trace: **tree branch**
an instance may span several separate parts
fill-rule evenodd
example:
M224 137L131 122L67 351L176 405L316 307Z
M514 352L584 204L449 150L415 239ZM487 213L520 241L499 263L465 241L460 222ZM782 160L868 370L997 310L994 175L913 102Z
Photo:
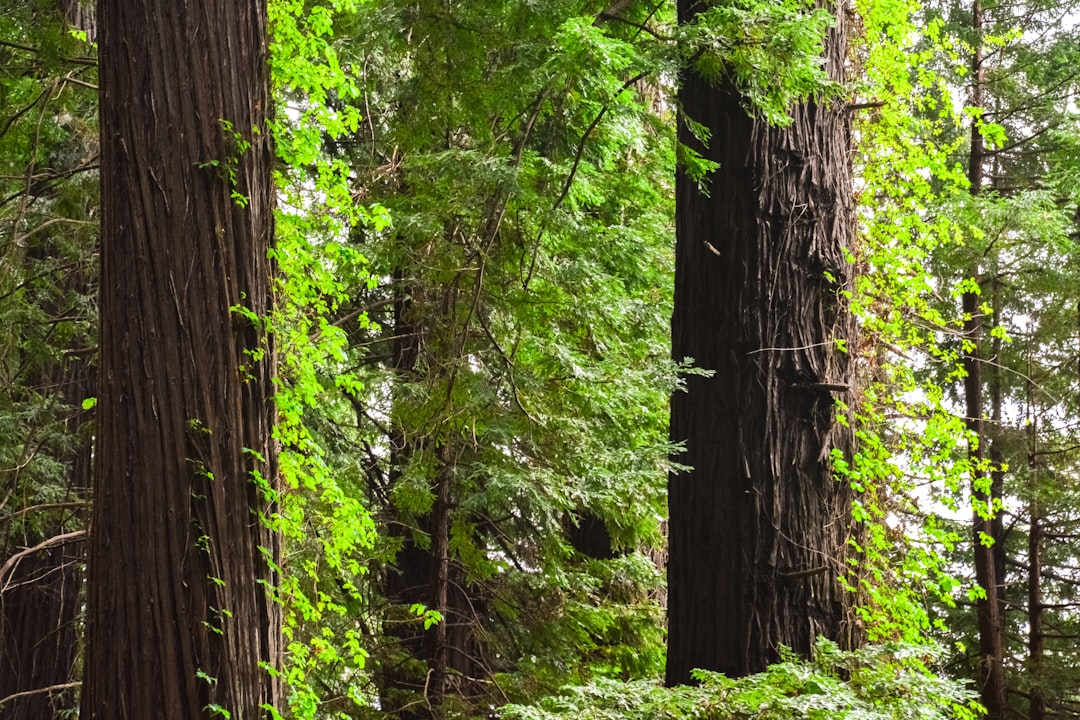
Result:
M62 690L81 686L81 681L74 681L21 692L16 693L0 698L0 706L19 698L38 694Z
M0 568L0 590L1 595L6 589L5 580L9 574L12 574L19 563L23 558L48 548L84 538L87 530L77 530L48 538L34 546L25 549L10 556Z

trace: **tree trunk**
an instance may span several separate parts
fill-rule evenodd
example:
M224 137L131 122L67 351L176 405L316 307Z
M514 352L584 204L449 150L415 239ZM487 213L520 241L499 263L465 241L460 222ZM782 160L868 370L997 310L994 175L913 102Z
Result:
M680 140L721 165L708 179L708 197L682 172L677 177L677 234L673 358L690 358L713 376L689 375L686 392L673 393L670 438L686 446L676 460L694 469L669 477L670 547L668 571L669 647L666 680L669 685L689 682L692 667L738 676L760 671L777 659L781 644L807 655L817 635L838 639L853 628L845 622L849 599L836 580L843 572L852 496L848 485L831 474L830 452L849 447L849 432L834 420L836 398L848 399L850 359L837 344L851 338L853 325L840 293L850 285L846 256L853 234L849 120L844 108L808 102L792 108L793 123L780 129L748 116L738 92L729 84L713 85L689 71L678 95L684 113L711 129L712 145L704 149L680 123ZM846 35L842 12L827 39L827 67L832 78L841 79ZM688 21L697 3L679 0L680 21Z
M190 0L186 2L101 0L98 17L100 40L102 223L98 429L90 542L86 669L81 716L85 720L196 719L222 710L239 720L264 716L263 705L278 705L280 684L270 671L280 667L280 611L270 594L280 553L279 539L262 520L273 511L277 469L271 434L275 413L271 400L274 353L262 320L271 305L272 155L266 121L269 98L265 1Z
M996 335L992 340L992 358L988 368L988 385L991 407L990 413L989 450L991 483L990 492L991 498L1003 498L1005 486L1005 468L1007 464L1002 446L1004 396L1003 361L1003 339ZM1003 514L996 511L990 521L991 535L994 541L991 550L997 587L997 596L1002 634L1005 627L1006 597L1006 558L1005 539L1006 531ZM994 277L991 282L992 289L993 327L1001 324L1002 282L999 277Z
M1029 566L1028 579L1028 670L1030 678L1029 720L1044 720L1046 715L1046 702L1042 688L1042 668L1044 655L1043 604L1042 600L1041 575L1042 530L1039 505L1033 487L1032 498L1029 502L1030 524L1028 543Z
M442 438L437 427L406 428L396 418L392 419L389 487L408 481L404 472L421 452L434 456L425 481L431 485L434 497L430 511L417 515L395 507L389 533L400 540L401 548L381 579L385 596L395 607L388 628L401 653L383 658L378 678L381 708L400 720L429 720L446 716L445 703L455 697L470 699L485 691L479 678L486 678L491 670L481 661L480 630L488 602L471 582L450 548L452 513L456 501L455 478L459 447L453 432ZM445 336L458 331L448 310L453 300L439 300L432 291L402 269L394 273L395 285L402 285L400 298L395 303L391 363L400 384L422 382L437 386L439 381L453 382L444 375L450 354ZM442 621L428 628L410 610L417 603L441 613ZM396 412L410 413L409 400L406 395L395 398ZM416 534L426 536L427 546L417 542Z
M1042 587L1044 534L1039 481L1039 411L1036 402L1036 390L1033 378L1032 348L1029 344L1027 352L1026 382L1027 396L1026 422L1028 459L1028 506L1029 518L1027 582L1028 640L1028 677L1029 697L1028 720L1046 720L1047 708L1043 678L1044 674L1045 644L1043 591Z
M86 42L91 43L97 43L95 9L94 3L89 0L59 0L59 4L65 16L67 22L73 29L86 33Z
M994 549L985 542L993 540L991 479L985 476L985 447L987 439L983 416L981 359L980 350L981 320L978 295L971 292L963 293L963 301L965 341L970 344L962 359L967 374L964 383L967 425L972 437L969 453L969 461L972 467L973 519L972 536L976 581L986 594L976 602L980 647L980 662L977 679L982 704L986 707L988 720L1002 720L1004 716L1005 692L1003 673L1003 643Z
M962 295L965 347L963 363L966 374L964 385L967 425L973 438L969 452L969 460L972 466L972 486L974 509L972 533L976 581L985 591L986 597L977 601L977 620L980 642L980 661L976 679L982 703L987 710L987 720L1004 720L1006 697L1003 669L1004 646L995 549L983 540L994 540L992 478L986 478L984 469L988 439L983 416L983 390L981 344L982 313L979 293L969 290ZM974 0L972 8L972 27L975 50L971 60L972 80L972 106L981 108L984 102L985 74L981 49L983 12L980 0ZM971 195L976 196L981 192L984 179L985 148L978 121L972 120L968 174ZM979 282L979 269L976 265L972 270L972 281Z

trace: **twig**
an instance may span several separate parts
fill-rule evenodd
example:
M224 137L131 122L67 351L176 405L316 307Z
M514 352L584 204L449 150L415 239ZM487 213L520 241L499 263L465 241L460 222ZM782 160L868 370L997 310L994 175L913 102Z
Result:
M72 681L74 682L63 683L27 691L23 691L9 695L0 699L0 706L21 697L50 692L77 687L81 687L82 681Z
M45 503L31 506L15 512L9 517L12 519L17 518L27 514L53 509L79 507L83 507L88 504L84 499L79 501L75 501L51 503Z
M648 75L648 72L642 72L626 81L612 97L611 101L605 104L586 130L581 139L576 152L574 162L561 190L560 194L553 206L553 210L557 209L562 203L568 194L574 180L585 150L586 144L593 131L604 117L611 106L617 99L620 94Z
M850 103L846 105L845 110L848 112L854 112L859 110L880 108L885 106L888 104L883 101L870 101L872 102L854 103Z
M12 573L22 559L39 551L85 537L86 530L78 530L51 537L32 547L27 548L10 556L0 568L0 585L4 584L5 578ZM6 590L6 586L0 589L0 595Z

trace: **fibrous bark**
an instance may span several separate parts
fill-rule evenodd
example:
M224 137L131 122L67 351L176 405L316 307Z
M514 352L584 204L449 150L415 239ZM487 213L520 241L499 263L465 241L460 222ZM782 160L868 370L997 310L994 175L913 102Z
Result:
M278 704L279 682L269 671L280 666L279 609L270 597L280 545L260 517L273 510L271 493L278 472L271 437L274 412L270 397L274 353L260 320L270 309L273 186L266 114L269 102L266 7L260 0L190 0L186 2L101 0L98 17L100 51L102 223L98 429L90 542L86 669L81 716L85 719L202 718L220 708L237 720L262 716L261 706Z
M743 99L730 83L712 84L688 70L679 93L682 111L712 131L709 147L703 147L682 124L679 139L720 165L707 179L708 195L682 171L677 177L677 234L673 358L689 358L712 376L688 375L686 391L672 397L671 439L686 446L676 459L693 470L673 473L669 479L670 549L668 572L669 641L667 684L688 683L692 667L739 676L763 670L784 645L806 655L818 635L839 639L853 629L845 623L848 598L836 580L843 572L852 495L846 483L832 476L830 452L848 447L848 433L834 418L837 397L848 399L850 361L839 345L852 337L852 321L840 294L850 283L845 250L851 246L853 227L849 120L843 107L810 101L791 108L792 124L777 128L749 115ZM843 12L827 37L827 71L841 80L845 37ZM680 21L687 22L699 4L680 0Z

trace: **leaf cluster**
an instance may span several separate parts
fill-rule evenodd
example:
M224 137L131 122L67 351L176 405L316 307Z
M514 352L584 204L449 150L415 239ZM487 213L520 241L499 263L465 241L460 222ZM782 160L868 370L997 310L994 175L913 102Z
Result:
M930 669L942 653L938 648L897 644L869 646L853 652L841 652L835 644L819 638L811 661L789 655L763 673L739 679L702 671L694 672L699 685L662 688L650 682L618 683L602 680L586 686L565 688L561 694L531 706L516 705L503 708L500 716L508 720L555 720L572 717L587 720L609 720L635 718L734 720L745 718L805 719L896 720L903 718L974 720L980 714L973 690L964 682L946 679Z

